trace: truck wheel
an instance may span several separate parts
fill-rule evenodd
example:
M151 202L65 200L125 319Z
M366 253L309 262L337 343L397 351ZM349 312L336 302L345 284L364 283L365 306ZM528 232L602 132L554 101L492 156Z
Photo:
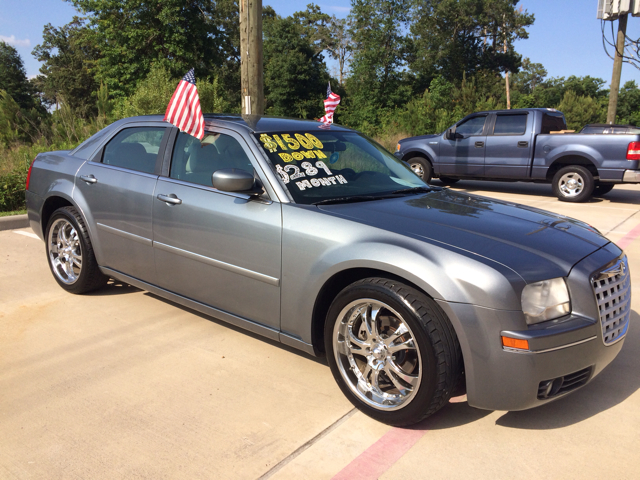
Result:
M46 251L49 265L55 279L64 290L73 293L80 294L89 292L105 285L108 279L99 269L94 255L90 239L82 218L75 208L68 206L57 209L51 217L46 234Z
M595 196L600 196L604 195L608 193L614 188L615 184L610 184L606 183L604 184L599 184L595 186L593 194Z
M585 167L578 165L572 165L561 168L553 177L553 192L561 201L572 202L584 202L590 198L594 190L594 180L592 175Z
M413 172L427 183L429 183L432 177L432 167L430 162L426 158L420 157L414 157L410 159L409 158L408 162Z
M439 176L439 180L446 185L452 185L458 182L461 179L456 178L446 177L441 176L440 178Z
M342 290L330 306L325 327L325 341L328 362L334 377L342 391L353 404L364 413L377 420L393 426L408 426L418 422L437 411L448 402L462 372L462 357L459 343L451 323L436 302L419 291L400 282L383 278L368 278L354 283Z

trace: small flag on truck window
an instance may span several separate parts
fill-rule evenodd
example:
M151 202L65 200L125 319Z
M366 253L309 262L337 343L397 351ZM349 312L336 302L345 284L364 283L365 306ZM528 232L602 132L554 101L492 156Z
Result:
M195 80L194 69L191 69L182 79L179 83L168 105L165 115L164 120L174 125L184 132L202 140L204 136L204 118L201 109Z
M337 106L340 102L340 96L332 92L331 89L330 83L329 81L327 92L327 97L324 101L325 111L325 115L318 120L323 123L329 124L333 123L333 118L334 112Z

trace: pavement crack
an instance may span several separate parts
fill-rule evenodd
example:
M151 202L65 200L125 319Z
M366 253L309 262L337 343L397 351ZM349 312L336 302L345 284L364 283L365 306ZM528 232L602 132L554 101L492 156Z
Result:
M640 211L635 211L635 212L615 226L606 232L605 235L607 235L611 232L614 231L620 226L629 220L640 212Z
M258 480L265 480L271 477L294 459L319 441L337 428L352 416L359 411L355 408L352 408L351 410L319 433L314 437L299 447L257 479Z

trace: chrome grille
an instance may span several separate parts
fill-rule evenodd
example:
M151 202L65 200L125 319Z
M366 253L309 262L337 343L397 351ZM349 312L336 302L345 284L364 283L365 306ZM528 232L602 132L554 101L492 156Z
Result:
M631 301L630 275L626 255L615 263L594 276L592 284L599 310L600 320L605 345L610 345L623 338L627 331L630 317Z

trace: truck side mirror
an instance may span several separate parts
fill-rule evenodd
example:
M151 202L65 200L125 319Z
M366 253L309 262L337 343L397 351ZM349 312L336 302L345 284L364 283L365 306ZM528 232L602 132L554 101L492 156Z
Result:
M446 131L445 138L448 140L456 140L457 138L461 138L462 136L456 133L456 126L454 126Z

